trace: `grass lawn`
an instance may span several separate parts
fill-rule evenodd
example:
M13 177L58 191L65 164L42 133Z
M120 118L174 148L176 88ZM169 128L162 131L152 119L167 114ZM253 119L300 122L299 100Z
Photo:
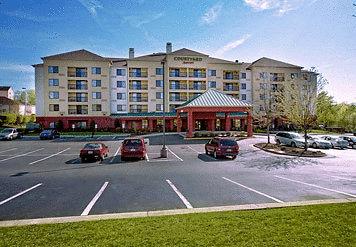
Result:
M192 214L185 215L127 219L45 225L4 228L0 228L0 246L278 246L356 246L356 203L348 203L346 204L334 204L259 210Z

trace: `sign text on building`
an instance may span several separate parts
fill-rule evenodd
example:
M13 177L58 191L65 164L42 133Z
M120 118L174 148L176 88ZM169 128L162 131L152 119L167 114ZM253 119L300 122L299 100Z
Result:
M202 58L198 57L174 57L175 62L176 61L191 62L197 62L202 61Z

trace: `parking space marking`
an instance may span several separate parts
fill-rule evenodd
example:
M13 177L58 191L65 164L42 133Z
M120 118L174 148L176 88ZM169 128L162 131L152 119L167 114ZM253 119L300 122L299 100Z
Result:
M249 190L266 197L271 199L277 202L282 203L283 203L283 201L276 198L268 195L264 193L253 189L241 184L229 179L225 177L221 177L225 180L242 187Z
M300 181L287 178L275 175L275 177L289 181L302 184L305 185L317 188L329 191L341 194L352 197L356 198L356 195L351 194L344 192L332 189L327 188L313 184L307 183Z
M354 181L355 181L355 179L351 179L343 177L335 176L329 176L331 177L343 180Z
M18 148L12 148L7 150L1 151L0 152L1 153L2 153L15 150Z
M26 156L26 155L34 153L44 149L45 148L41 148L36 150L35 150L27 153L13 156L5 159L1 160L0 161L1 162L13 159L19 157Z
M148 155L148 153L146 151L145 158L147 162L150 162Z
M117 156L121 149L121 145L120 145L114 155L110 160L109 163L112 163L116 156Z
M103 185L94 197L87 206L82 213L81 216L85 216L89 214L92 208L95 204L96 202L102 194L106 188L109 182L105 182Z
M19 193L4 200L0 202L0 205L2 205L26 193L42 185L42 183L40 183L23 191Z
M42 161L46 160L50 158L58 155L70 149L71 148L68 148L59 152L48 156L38 160L34 161L28 164L31 165L32 165Z
M203 154L203 152L200 152L188 145L187 146L188 148L192 150L198 154Z
M172 151L170 150L172 149L168 148L168 146L166 146L167 150L172 154L179 160L182 162L183 162L183 159L182 159Z
M175 186L170 180L166 180L166 181L174 191L179 197L188 209L189 208L193 208L193 207L190 203L184 196Z
M112 139L113 140L117 137L115 136L113 136Z

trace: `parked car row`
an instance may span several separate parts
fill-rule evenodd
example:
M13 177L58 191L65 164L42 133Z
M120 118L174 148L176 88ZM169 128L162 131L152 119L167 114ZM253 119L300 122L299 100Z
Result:
M23 133L17 129L15 128L4 128L0 133L0 140L11 140L9 141L16 139L21 139L23 137Z
M336 148L345 149L349 147L355 149L356 149L356 137L350 136L342 136L338 137L330 136L322 136L322 137L307 135L307 143L308 147L317 148L321 148L325 149ZM289 146L294 147L304 148L305 144L305 138L299 134L294 132L278 132L275 136L275 142L279 145L285 145Z

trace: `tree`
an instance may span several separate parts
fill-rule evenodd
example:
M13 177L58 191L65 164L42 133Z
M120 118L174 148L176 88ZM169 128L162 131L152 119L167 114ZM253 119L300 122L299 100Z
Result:
M336 121L335 117L337 112L336 111L336 105L333 99L333 97L328 95L327 92L323 91L318 94L317 103L316 108L317 106L317 120L319 125L323 125L325 127L329 127L335 125Z
M278 105L283 115L287 118L289 122L302 129L304 134L304 148L306 151L308 147L307 138L307 134L309 129L316 123L317 117L317 95L327 83L327 81L321 74L320 75L314 67L310 71L306 72L307 78L302 78L295 82L286 82L284 88L283 92L278 94Z
M35 91L34 89L31 89L27 90L20 90L16 91L15 96L15 100L21 103L21 104L25 104L26 102L26 92L27 94L27 104L30 105L35 105L36 103L36 96Z

